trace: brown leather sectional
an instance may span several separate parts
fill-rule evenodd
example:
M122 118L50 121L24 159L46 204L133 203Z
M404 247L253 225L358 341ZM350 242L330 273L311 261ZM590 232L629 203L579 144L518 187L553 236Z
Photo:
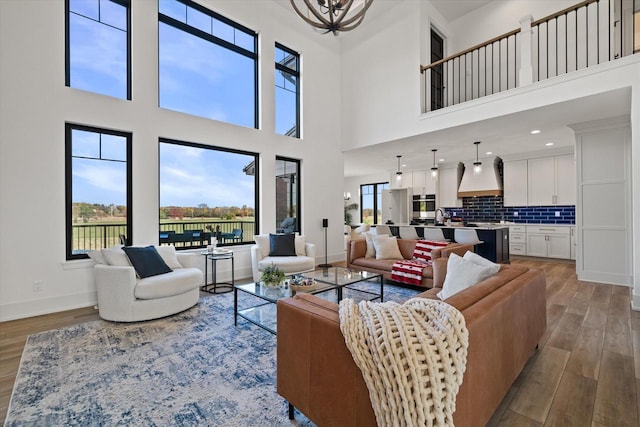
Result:
M350 240L347 245L347 268L361 269L381 274L387 279L391 280L391 272L395 259L383 259L369 258L365 257L366 251L366 239ZM440 249L434 249L432 252L432 259L436 259L442 257L448 257L450 253L455 253L462 256L469 250L473 251L473 245L464 245L457 243L451 243L447 246ZM397 239L399 249L405 259L409 260L412 259L417 240L405 239ZM428 288L432 288L433 276L433 271L432 267L425 267L422 273L422 281L421 286Z
M457 399L454 419L455 427L482 426L486 424L533 353L546 328L546 281L544 271L517 266L503 265L497 274L449 298L446 302L459 309L464 316L469 333L469 344L466 370ZM365 383L346 346L339 328L338 305L309 294L301 294L277 302L277 392L319 426L375 426L376 422ZM446 273L447 258L434 260L434 285L441 287ZM437 298L437 286L418 295L427 298Z

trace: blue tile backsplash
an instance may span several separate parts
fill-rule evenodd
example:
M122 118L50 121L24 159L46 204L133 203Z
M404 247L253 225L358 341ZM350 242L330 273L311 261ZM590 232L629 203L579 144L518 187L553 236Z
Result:
M486 196L482 197L469 197L463 198L463 208L451 208L445 207L444 210L452 216L459 217L468 222L494 222L503 220L509 222L535 224L575 224L575 205L563 206L543 206L503 207L503 196ZM557 211L559 216L555 216Z

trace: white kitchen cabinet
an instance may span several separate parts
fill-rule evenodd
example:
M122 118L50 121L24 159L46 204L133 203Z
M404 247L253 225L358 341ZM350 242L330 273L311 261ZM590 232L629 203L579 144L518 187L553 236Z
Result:
M439 171L438 183L437 204L438 207L462 207L462 199L458 198L457 194L461 176L461 168L459 166L452 168L440 168Z
M534 159L529 159L527 165L528 169L527 173L528 181L528 206L574 205L576 200L575 169L575 164L573 155L559 156Z
M421 194L419 195L430 194L436 194L436 179L433 178L430 171L413 171L413 195Z
M571 259L571 240L569 227L539 226L535 226L527 225L526 239L527 249L526 251L528 256L534 256L550 258L567 259Z
M576 201L576 171L574 155L556 156L556 194L555 205L575 205Z
M528 206L528 164L527 160L518 160L516 161L503 162L503 175L504 179L503 192L504 197L503 200L504 206Z
M404 173L398 176L394 171L390 176L389 183L391 189L412 188L413 184L412 173Z
M392 189L390 190L382 190L381 194L382 210L382 220L384 224L389 220L396 224L401 223L408 223L410 219L412 205L411 202L411 194L409 189Z
M509 226L509 240L510 254L515 255L527 255L526 240L526 225L518 225L516 226Z

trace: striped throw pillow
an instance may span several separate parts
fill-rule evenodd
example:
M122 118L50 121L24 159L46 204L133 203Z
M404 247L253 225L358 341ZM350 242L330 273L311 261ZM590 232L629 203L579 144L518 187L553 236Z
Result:
M448 246L448 242L437 241L423 240L418 240L415 247L412 258L415 260L427 262L432 260L431 255L432 250Z

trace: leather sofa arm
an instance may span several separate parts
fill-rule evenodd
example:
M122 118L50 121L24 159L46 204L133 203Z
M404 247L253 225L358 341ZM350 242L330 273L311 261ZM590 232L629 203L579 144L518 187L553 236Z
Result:
M277 304L277 392L318 425L353 426L375 425L376 423L367 388L361 373L346 346L339 326L338 305L309 294L302 294L281 300Z
M433 260L432 266L433 276L433 288L442 288L446 275L447 271L448 257L444 257Z
M365 239L358 239L354 240L350 240L347 245L347 263L352 264L355 259L361 258L365 257L366 253L366 249L367 247Z
M454 243L442 249L441 254L442 257L448 257L452 252L460 256L464 256L464 254L468 251L474 252L474 245L470 244L462 244Z

